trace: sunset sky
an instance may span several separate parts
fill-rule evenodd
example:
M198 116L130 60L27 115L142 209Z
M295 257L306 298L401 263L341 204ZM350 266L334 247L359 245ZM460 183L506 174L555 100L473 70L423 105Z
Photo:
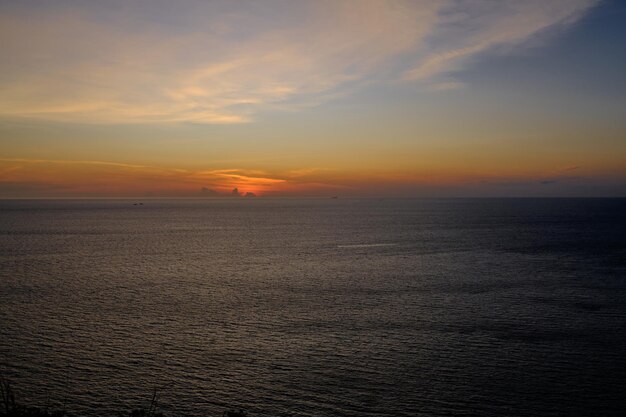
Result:
M626 196L626 2L615 0L360 0L114 1L1 1L0 7L0 198L97 197L208 197L229 194L233 188L263 196L419 197L546 196Z

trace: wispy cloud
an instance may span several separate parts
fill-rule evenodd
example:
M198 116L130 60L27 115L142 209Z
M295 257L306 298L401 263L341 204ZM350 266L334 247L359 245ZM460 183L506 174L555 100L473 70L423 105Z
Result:
M575 22L592 6L598 2L594 0L568 0L562 1L554 0L503 0L496 2L487 0L449 2L440 15L440 21L431 35L431 41L426 52L404 76L408 79L428 79L452 71L460 70L471 59L483 53L497 49L501 52L508 52L515 48L526 46L539 35L547 35L550 31L561 29Z
M425 172L402 172L390 171L370 173L313 168L279 171L242 168L216 169L191 169L87 160L57 160L14 158L2 158L0 162L0 198L63 197L205 197L228 196L235 187L244 196L248 191L261 196L474 196L600 195L624 195L626 184L624 176L617 177L606 174L595 174L572 176L563 171L559 174L514 175L510 174L495 175L489 172L477 173L440 174Z
M228 169L198 170L87 160L57 160L14 158L0 158L0 197L10 197L36 191L38 196L52 196L56 195L71 196L87 195L94 196L136 196L148 193L159 196L206 196L209 190L217 194L228 195L233 188L238 188L240 192L252 192L259 195L284 194L295 192L304 193L314 190L342 188L341 186L313 176L314 170L289 171L273 173L269 171L234 168ZM24 186L20 192L19 184Z
M46 159L10 158L0 158L0 163L6 163L39 164L54 164L71 165L75 164L84 165L96 165L117 167L121 168L142 169L149 168L149 166L105 161L85 160L68 160Z
M399 79L431 85L433 90L448 90L463 85L458 81L449 79L449 72L459 70L482 54L495 50L506 51L524 46L539 35L576 22L597 0L504 0L496 2L488 0L320 0L296 2L265 1L256 3L224 2L188 2L164 12L154 3L113 3L108 11L94 4L80 8L60 5L52 8L7 6L0 8L0 53L7 58L0 65L0 117L21 117L87 123L170 123L183 122L225 124L250 122L261 112L274 109L298 109L317 104L357 89L364 84L390 82Z

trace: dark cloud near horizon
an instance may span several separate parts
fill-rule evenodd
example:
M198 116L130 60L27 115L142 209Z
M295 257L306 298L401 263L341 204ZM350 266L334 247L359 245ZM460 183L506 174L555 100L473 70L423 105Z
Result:
M210 189L206 187L202 187L201 189L201 193L205 196L220 196L220 193L212 189Z
M610 180L602 178L572 176L541 180L483 180L458 184L379 184L361 185L343 189L341 197L387 197L452 198L477 197L626 197L626 178ZM207 187L192 189L146 189L134 192L113 187L88 189L82 185L74 187L50 183L26 181L14 181L10 182L0 182L0 199L41 198L128 198L133 197L166 198L213 197L253 197L236 188L229 192L220 193ZM322 193L299 193L269 194L274 196L293 197L329 197L328 191Z

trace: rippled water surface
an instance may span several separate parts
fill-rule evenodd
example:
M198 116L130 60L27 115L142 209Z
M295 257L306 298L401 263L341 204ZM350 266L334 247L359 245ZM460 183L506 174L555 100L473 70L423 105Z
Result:
M142 207L130 201L0 201L0 370L23 400L35 405L68 403L69 410L82 415L113 415L119 410L146 405L157 386L162 410L173 415L219 416L227 408L244 408L253 416L260 416L623 415L626 411L626 200L519 200L275 200L258 198L193 201L144 200Z

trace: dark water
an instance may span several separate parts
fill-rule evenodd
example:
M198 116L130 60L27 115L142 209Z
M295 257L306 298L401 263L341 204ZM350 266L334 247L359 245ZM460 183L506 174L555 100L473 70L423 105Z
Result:
M67 403L70 411L86 415L114 415L118 410L147 405L155 387L159 388L161 410L176 415L220 415L226 408L244 408L254 416L438 416L442 415L519 416L586 415L613 416L626 414L626 200L297 200L229 199L208 201L145 201L142 207L127 201L0 201L0 371L12 382L19 398L36 405Z

